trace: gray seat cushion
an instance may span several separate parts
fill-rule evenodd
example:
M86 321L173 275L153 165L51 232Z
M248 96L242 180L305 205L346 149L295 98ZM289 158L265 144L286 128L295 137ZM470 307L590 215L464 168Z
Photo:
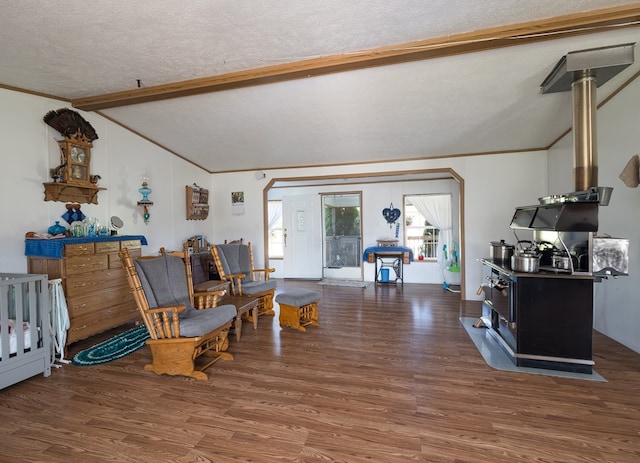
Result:
M277 288L277 282L274 280L268 280L264 281L258 281L242 282L242 294L251 296L252 295L257 294L273 289Z
M214 308L198 310L194 309L188 310L182 313L179 318L180 334L185 337L194 337L203 335L217 329L221 326L230 321L236 316L237 312L235 305L220 305Z
M234 318L238 314L234 305L226 305L210 309L198 310L193 307L190 300L184 261L178 256L161 256L153 259L133 259L149 307L154 308L181 305L185 305L186 310L179 315L179 323L181 336L188 337L201 336L218 328Z
M279 294L275 298L276 302L295 307L301 307L310 303L319 301L321 297L320 293L314 291L302 289L295 289Z

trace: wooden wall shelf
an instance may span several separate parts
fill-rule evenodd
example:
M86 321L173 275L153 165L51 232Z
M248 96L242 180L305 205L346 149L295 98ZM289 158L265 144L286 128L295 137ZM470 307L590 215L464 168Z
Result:
M57 201L66 202L85 203L98 204L97 192L107 189L95 186L83 186L58 182L44 183L45 193L45 201Z
M187 220L204 220L208 217L209 209L208 201L209 191L194 184L193 186L186 186L186 216Z

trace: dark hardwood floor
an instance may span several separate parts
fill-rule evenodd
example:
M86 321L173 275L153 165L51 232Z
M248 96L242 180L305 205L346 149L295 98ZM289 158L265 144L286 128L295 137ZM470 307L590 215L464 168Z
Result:
M487 366L459 322L459 316L479 316L479 302L460 303L459 296L436 285L370 286L366 289L322 286L311 281L279 281L278 292L300 286L321 292L320 327L309 327L306 333L280 328L276 318L261 316L257 332L245 321L240 343L231 335L229 351L235 355L234 361L219 362L209 369L208 382L179 377L159 376L143 370L151 355L146 347L126 357L101 366L56 368L48 379L40 375L0 391L0 462L476 462L579 462L636 463L640 461L640 355L597 333L593 334L596 369L608 382L599 382L499 371ZM100 336L70 346L67 359L80 349L100 340Z

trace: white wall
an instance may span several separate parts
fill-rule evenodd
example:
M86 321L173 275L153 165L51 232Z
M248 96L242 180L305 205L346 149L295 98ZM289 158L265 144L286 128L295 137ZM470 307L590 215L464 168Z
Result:
M210 240L213 243L221 243L227 240L233 240L241 238L246 242L251 242L256 266L260 267L264 264L263 223L263 189L267 183L266 179L257 180L253 171L245 172L218 174L212 175L210 181L210 216L213 216L213 234ZM244 191L244 211L242 215L233 214L231 199L231 192Z
M108 188L98 194L98 205L82 204L82 212L105 223L113 214L123 219L124 226L120 234L143 234L150 244L142 249L144 254L156 254L161 246L173 249L179 249L183 240L195 234L211 235L213 218L203 221L186 221L185 185L195 183L205 186L209 184L210 174L184 161L94 113L80 113L95 129L99 137L93 144L90 172L101 175L100 186ZM43 183L51 181L48 170L59 165L59 150L55 140L61 138L58 132L43 122L43 116L51 110L70 106L66 102L0 89L0 133L3 143L3 167L0 171L0 195L2 199L1 211L4 223L0 230L0 273L23 273L27 271L27 262L24 252L24 234L29 231L44 232L57 220L66 225L61 216L66 210L64 202L44 201ZM141 186L143 172L148 173L153 191L149 198L155 203L150 209L151 221L146 226L142 219L142 210L136 204L141 197L137 190Z
M108 189L99 193L99 205L82 205L83 212L104 221L115 214L126 222L122 233L146 235L150 245L142 250L146 254L155 254L161 246L178 249L185 238L201 233L213 241L242 237L254 243L258 260L264 256L262 214L263 190L270 179L451 168L464 179L464 252L461 256L466 282L465 299L479 299L474 291L481 282L481 267L477 260L488 255L489 242L497 239L516 240L508 226L515 207L535 203L540 196L572 190L570 137L565 137L548 152L514 153L429 160L267 171L267 179L256 180L253 172L210 175L94 113L81 113L99 133L92 152L92 173L102 175L100 184ZM49 110L70 106L66 102L0 89L0 135L3 142L3 167L0 171L0 190L3 225L0 229L0 273L24 273L27 269L23 238L28 231L44 232L65 212L64 203L45 201L42 183L49 181L49 169L60 163L56 140L60 135L41 120ZM595 328L640 353L640 287L637 283L640 261L639 238L640 189L626 188L617 176L640 145L640 133L637 129L637 109L640 105L640 83L628 87L598 111L599 176L601 185L615 187L610 206L601 208L599 232L630 239L630 276L607 280L595 286ZM210 188L210 217L205 221L186 221L185 186L193 183ZM142 221L138 189L145 171L149 175L152 192L151 222L147 226ZM398 186L390 195L373 201L371 218L389 201L401 206L404 186ZM230 195L234 191L245 191L245 213L238 216L232 214ZM367 239L376 239L377 222L371 228Z
M81 113L95 128L99 136L92 151L92 172L102 176L101 184L108 190L99 192L99 205L83 205L83 212L102 221L115 214L125 221L124 234L145 234L149 242L144 254L155 254L160 247L179 248L183 240L196 233L203 234L213 241L242 237L254 244L258 266L264 256L262 203L264 189L269 179L451 168L464 179L465 254L461 255L467 285L464 299L478 299L474 291L481 282L481 267L477 260L488 255L490 241L503 238L513 242L509 223L515 207L536 202L538 197L547 194L547 174L546 151L442 159L266 171L267 177L257 181L253 171L210 175L94 113ZM43 182L49 181L49 169L58 164L58 151L54 140L60 135L41 120L49 110L69 106L64 102L0 89L0 126L5 149L5 167L0 174L0 192L3 198L2 209L6 224L0 231L0 272L26 272L26 259L24 255L24 234L28 231L45 231L64 211L64 203L43 201ZM206 221L186 221L185 185L195 182L210 189L210 218ZM140 208L135 203L141 198L137 190L146 171L149 176L153 202L150 225L143 224ZM405 186L397 185L390 196L371 201L373 213L369 213L369 203L365 203L368 217L374 218L390 202L401 205ZM235 191L245 191L244 215L232 215L231 193ZM374 240L385 226L380 220L373 228L366 240Z
M599 208L599 227L598 234L630 239L629 276L606 280L595 284L594 323L595 329L627 346L635 351L640 353L640 288L638 284L640 272L640 195L640 188L627 188L619 178L621 172L631 157L640 152L640 132L638 128L638 108L640 108L640 84L636 83L625 88L614 98L597 111L597 140L598 144L599 186L612 186L614 189L609 206ZM564 193L573 190L572 169L573 161L571 133L549 151L549 165L550 193Z
M382 215L382 209L389 207L392 202L395 208L403 210L403 195L414 194L447 193L452 195L454 222L454 234L457 239L459 229L458 224L459 198L457 181L452 180L423 180L419 181L366 183L340 186L331 185L291 188L276 188L270 190L269 199L280 199L284 196L298 196L302 195L350 191L358 191L362 193L362 207L363 249L376 245L377 240L385 238L395 239L395 226L390 227ZM412 264L404 266L404 281L408 283L424 283L441 284L443 280L440 264L426 261L420 262L416 260ZM364 262L364 281L374 281L375 265ZM398 239L401 244L404 239L402 226L400 226ZM278 277L278 273L274 273L274 277ZM399 223L403 220L401 216Z
M547 194L547 160L546 151L532 152L388 163L274 170L265 171L267 178L256 181L253 171L230 174L216 174L212 176L211 187L216 203L216 222L214 226L214 240L220 241L240 236L253 243L258 266L263 263L264 248L263 244L262 205L263 191L268 181L275 179L329 176L347 174L358 174L451 168L464 179L464 188L465 254L461 255L466 281L465 299L480 300L475 291L482 281L482 269L477 259L488 257L490 242L500 238L514 243L515 238L509 224L516 206L538 203L536 199ZM402 193L407 186L400 184L390 190L390 196L382 197L371 205L363 202L363 216L372 217L376 224L364 223L366 243L377 238L379 233L388 231L383 222L376 219L383 207L388 207L390 202L402 206ZM243 189L245 196L245 214L241 216L232 216L230 198L231 192ZM364 183L361 188L356 185L349 185L348 189L365 189ZM419 272L421 268L416 265L411 271Z

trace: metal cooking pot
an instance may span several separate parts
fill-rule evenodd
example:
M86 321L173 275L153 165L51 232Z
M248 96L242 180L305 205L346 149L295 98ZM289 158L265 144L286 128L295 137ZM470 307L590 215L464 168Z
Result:
M556 253L552 255L552 267L557 269L570 270L571 268L571 257L565 254L561 253Z
M493 262L498 264L505 265L510 265L512 256L514 252L515 246L508 244L503 240L498 241L494 241L490 243L490 257Z
M538 243L538 251L540 255L540 266L553 266L553 256L560 253L560 250L556 246L551 243L545 241L541 241L543 242Z
M511 266L512 270L517 272L536 273L539 271L540 260L540 256L529 252L519 252L511 257Z

